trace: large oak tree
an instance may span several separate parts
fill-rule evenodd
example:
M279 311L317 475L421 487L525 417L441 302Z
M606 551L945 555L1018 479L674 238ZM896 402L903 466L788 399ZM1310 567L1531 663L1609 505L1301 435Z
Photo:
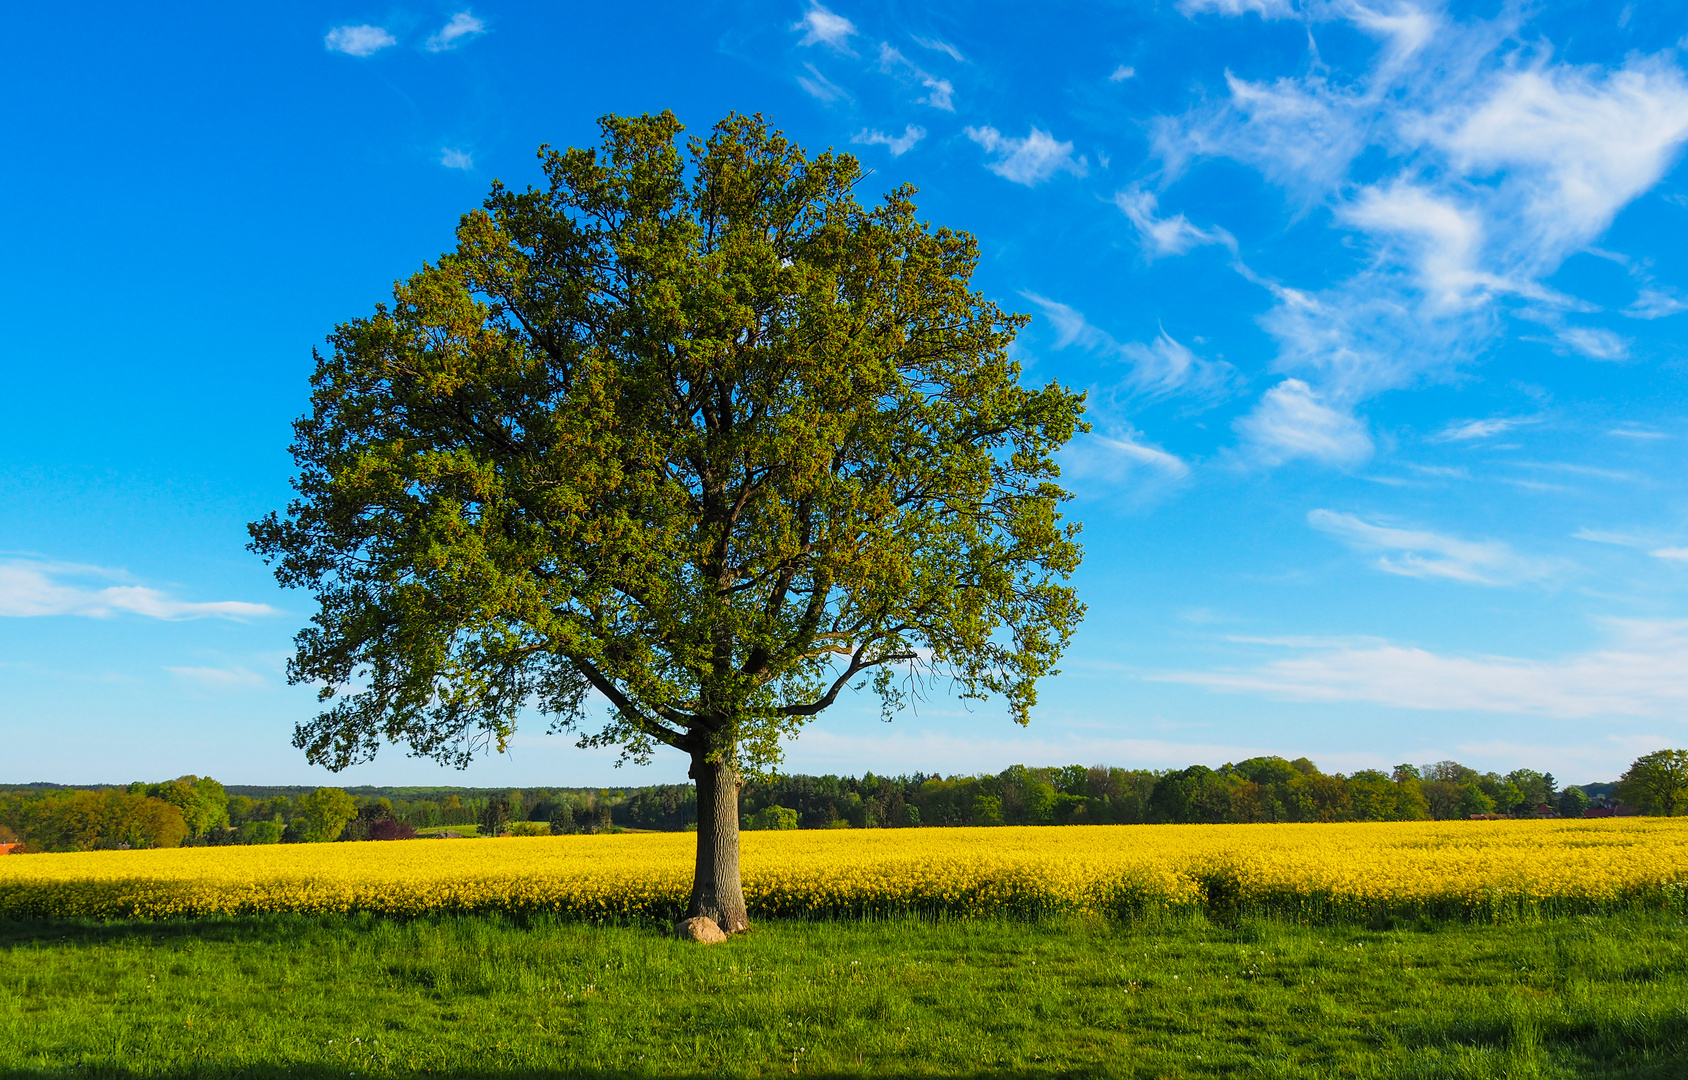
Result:
M921 223L907 187L866 208L853 197L864 176L853 157L828 152L811 158L756 117L731 116L698 141L667 115L603 119L601 148L540 151L548 185L519 192L495 183L482 208L461 218L455 250L395 287L393 303L336 328L312 378L312 411L296 423L297 499L252 527L254 550L271 560L283 585L311 589L320 609L297 639L290 679L318 685L326 710L295 732L309 759L336 769L370 758L385 740L460 766L482 749L503 749L523 711L540 710L586 745L614 745L643 761L661 744L688 754L700 810L692 915L709 915L730 932L747 925L737 857L740 771L777 762L781 743L857 683L871 683L889 715L936 678L964 697L1001 696L1021 724L1084 610L1066 582L1080 559L1052 456L1081 426L1082 398L1057 384L1027 389L1007 349L1022 322L969 288L979 253L971 235ZM610 704L605 724L585 726L594 693Z

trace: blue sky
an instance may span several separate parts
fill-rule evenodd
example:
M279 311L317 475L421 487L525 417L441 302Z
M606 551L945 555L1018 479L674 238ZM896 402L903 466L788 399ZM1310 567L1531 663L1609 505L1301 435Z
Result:
M886 727L870 701L846 701L810 728L787 757L792 771L996 771L1013 762L1183 766L1276 751L1344 770L1452 757L1479 767L1534 766L1571 782L1610 779L1637 753L1683 743L1688 694L1688 188L1680 162L1688 131L1688 15L1672 5L1530 5L1191 0L1153 5L840 3L376 7L336 4L39 7L12 13L0 137L6 151L0 427L0 781L105 782L203 772L233 783L327 781L287 741L315 700L282 674L292 635L312 610L244 550L246 523L287 500L289 422L305 408L312 347L440 251L492 181L536 182L536 147L591 144L598 115L672 109L696 131L734 110L763 112L806 147L850 149L873 171L867 196L908 181L926 217L980 237L979 289L1036 318L1015 347L1029 377L1088 388L1095 430L1064 453L1088 555L1077 582L1090 614L1026 731L993 709L937 698ZM682 779L679 755L620 771L532 723L507 755L455 773L391 750L341 782L576 784Z

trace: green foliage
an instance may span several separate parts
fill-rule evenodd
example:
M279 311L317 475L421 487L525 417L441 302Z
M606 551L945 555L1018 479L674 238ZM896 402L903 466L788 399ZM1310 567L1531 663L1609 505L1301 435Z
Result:
M121 848L176 847L188 836L188 827L180 810L173 804L145 795L118 790L61 792L31 800L18 800L5 809L7 822L32 852L61 852Z
M512 821L503 827L509 835L521 837L546 836L551 835L551 825L547 822L525 821Z
M1617 790L1621 799L1638 807L1647 813L1665 816L1676 816L1688 812L1688 750L1663 749L1637 758L1620 778Z
M745 820L745 828L749 830L794 830L799 827L797 811L779 805L770 805L748 816Z
M301 842L328 842L338 839L345 826L357 816L356 799L341 789L324 787L302 796L298 799L298 810L293 822Z
M240 827L242 842L249 844L272 844L280 842L285 828L280 821L268 821L255 820L244 822Z
M1462 787L1457 811L1462 815L1496 813L1496 801L1476 783L1468 783Z
M503 831L511 816L511 807L503 797L496 797L487 801L478 823L482 835L495 836Z
M147 785L131 784L130 793L142 794L164 801L178 808L182 815L192 838L204 837L213 830L226 829L229 825L229 799L222 785L213 779L187 775L172 781Z
M1557 802L1557 810L1561 817L1574 818L1581 818L1591 806L1591 800L1585 792L1576 786L1567 788L1560 793Z
M1054 454L1079 429L1083 398L1055 384L1028 390L1007 350L1023 321L970 288L979 250L973 237L920 222L908 187L866 209L854 199L863 174L854 158L829 152L811 158L758 118L733 116L682 147L678 121L666 114L603 119L601 148L541 152L547 186L518 192L495 184L482 209L461 218L455 250L396 287L392 304L337 328L313 378L312 412L296 424L297 500L252 528L254 549L273 562L282 585L312 590L320 610L298 639L289 677L321 686L327 710L295 733L309 760L340 769L397 740L417 753L460 764L484 747L503 748L530 701L574 730L594 688L615 707L606 727L582 734L583 745L618 745L640 760L661 742L699 756L761 768L778 760L780 744L859 679L870 681L890 713L935 677L970 697L1001 695L1022 724L1084 610L1065 582L1080 561L1075 526L1062 524Z
M765 923L725 945L705 950L649 929L476 918L386 920L327 916L155 924L0 924L0 1073L13 1080L259 1077L265 1080L345 1080L347 1075L499 1080L533 1077L765 1076L791 1071L814 1076L1203 1077L1639 1080L1680 1076L1688 1051L1682 1004L1688 995L1681 920L1640 916L1559 918L1502 926L1421 923L1389 929L1306 927L1277 921L1179 921L1130 927L1063 919L1038 922Z

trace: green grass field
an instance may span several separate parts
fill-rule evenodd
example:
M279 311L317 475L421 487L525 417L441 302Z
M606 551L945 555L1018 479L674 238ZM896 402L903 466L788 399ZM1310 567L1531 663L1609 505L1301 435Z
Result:
M1636 915L1489 926L1428 923L1386 930L1250 922L1226 928L1199 921L1132 927L1099 922L769 923L716 948L684 944L650 929L460 917L403 922L361 917L278 917L158 924L0 923L0 1077L257 1077L442 1076L458 1078L805 1075L1419 1077L1681 1077L1688 1074L1688 924L1678 918Z

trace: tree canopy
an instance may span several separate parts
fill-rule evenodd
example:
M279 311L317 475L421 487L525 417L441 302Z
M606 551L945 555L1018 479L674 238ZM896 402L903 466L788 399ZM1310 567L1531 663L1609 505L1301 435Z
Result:
M1652 814L1675 816L1688 812L1688 751L1664 749L1643 756L1635 760L1618 781L1617 789L1621 798Z
M1082 427L1083 398L1056 384L1026 388L1007 349L1023 321L970 288L979 250L972 236L919 221L910 188L898 187L869 209L854 198L864 174L848 154L808 156L758 117L731 116L696 140L668 113L603 119L601 148L540 151L547 185L518 192L496 183L482 208L462 217L454 250L395 287L393 303L337 327L313 377L312 410L296 424L297 500L253 527L253 548L273 561L282 584L311 589L320 609L297 639L291 679L320 685L325 711L295 732L309 759L337 769L372 756L385 740L455 764L507 743L522 710L535 705L588 745L616 745L642 761L661 743L689 753L703 799L701 766L729 770L710 781L735 787L733 770L777 762L781 743L856 682L870 682L889 715L936 677L967 698L999 695L1022 724L1084 610L1066 581L1081 557L1052 455ZM582 728L593 690L612 707L602 728Z

